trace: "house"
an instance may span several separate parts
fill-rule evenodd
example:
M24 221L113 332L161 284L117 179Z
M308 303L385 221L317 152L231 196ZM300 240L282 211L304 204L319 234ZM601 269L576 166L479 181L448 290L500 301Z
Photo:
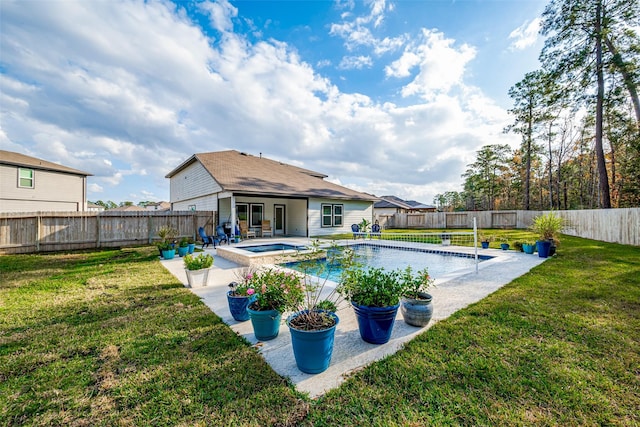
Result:
M139 212L146 211L146 209L142 207L135 205L122 205L124 206L120 206L113 208L107 210L110 212L114 211L131 212Z
M94 203L92 202L87 202L87 211L94 212L101 212L105 210L105 207Z
M394 196L381 196L379 200L374 205L374 213L376 216L383 215L393 215L397 213L435 212L437 207L430 205L426 205L416 201L406 201Z
M87 176L92 176L92 174L55 163L14 152L0 150L0 212L74 211L86 211Z
M168 202L163 201L161 202L154 202L146 204L145 208L146 210L155 211L167 211L171 209L171 204Z
M194 154L165 176L170 179L170 199L172 210L208 210L217 212L218 224L230 226L241 221L247 221L247 225L259 234L262 220L269 220L274 235L283 235L309 237L351 232L351 224L361 222L364 217L370 221L373 217L373 203L377 197L325 181L327 175L259 156L252 155L234 150Z

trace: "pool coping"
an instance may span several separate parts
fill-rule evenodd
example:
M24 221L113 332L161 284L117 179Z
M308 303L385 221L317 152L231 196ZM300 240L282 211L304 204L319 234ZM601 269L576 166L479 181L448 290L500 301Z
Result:
M436 279L436 286L430 290L434 301L434 312L432 320L426 327L420 328L407 325L398 311L391 339L388 343L380 345L366 343L360 337L356 318L349 303L345 301L340 302L337 313L340 318L336 331L332 361L328 369L321 374L306 374L297 369L292 350L288 327L282 322L278 337L270 341L260 342L255 339L250 321L238 322L233 319L229 311L226 298L229 283L237 279L237 274L243 270L243 266L221 257L217 253L222 247L205 249L214 256L215 262L208 286L189 289L201 298L205 304L238 334L254 346L277 373L289 379L299 391L307 393L313 398L320 396L344 382L352 373L373 362L392 354L401 349L404 344L420 334L424 333L437 322L448 317L456 311L476 302L489 295L544 261L536 255L531 255L513 251L503 251L499 249L478 249L478 253L495 256L479 264L478 273L474 271L459 272L453 277ZM162 265L183 283L188 283L180 257L172 260L162 260ZM307 245L312 242L308 239L260 239L261 242L294 241ZM448 246L441 249L458 252L465 251L473 252L473 248L457 246Z

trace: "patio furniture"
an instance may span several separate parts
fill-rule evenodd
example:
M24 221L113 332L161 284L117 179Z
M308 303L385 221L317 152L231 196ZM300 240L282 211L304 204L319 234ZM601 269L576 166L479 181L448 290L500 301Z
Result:
M255 231L249 229L246 221L239 221L240 233L242 238L256 237Z
M358 234L360 230L360 228L358 224L352 224L351 227L353 234L353 238L356 239L358 238Z
M219 225L216 229L216 235L214 238L214 248L216 243L221 244L221 243L226 241L228 245L229 243L230 245L230 240L228 236L225 232L223 227Z
M198 233L201 238L203 242L203 243L202 250L210 244L213 244L215 248L215 240L214 236L210 236L206 235L206 233L203 227L199 227L198 232Z
M270 222L270 220L263 220L262 223L261 233L262 237L266 237L267 235L271 237L273 237L273 233L272 228Z
M370 235L369 233L370 238L372 238L376 235L379 239L381 236L381 229L380 225L376 222L376 223L372 225Z

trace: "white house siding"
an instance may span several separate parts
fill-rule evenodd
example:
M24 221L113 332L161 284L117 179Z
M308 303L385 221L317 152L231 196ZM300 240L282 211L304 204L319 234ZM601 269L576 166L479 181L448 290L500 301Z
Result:
M0 165L0 212L23 212L46 211L84 211L86 204L86 176L50 171L40 170L28 167L23 168L34 170L34 188L18 188L18 167L11 165Z
M397 208L374 208L374 214L377 215L392 215L399 212L399 209Z
M350 201L340 200L318 199L310 199L308 212L309 220L309 236L317 236L328 235L351 232L351 225L355 223L360 223L364 218L372 222L373 214L373 202L365 201ZM337 204L341 204L344 206L343 227L321 227L321 205L326 203Z
M196 210L209 210L214 211L218 210L216 193L221 191L220 187L200 162L194 162L170 178L170 200L173 210L187 210L195 204Z

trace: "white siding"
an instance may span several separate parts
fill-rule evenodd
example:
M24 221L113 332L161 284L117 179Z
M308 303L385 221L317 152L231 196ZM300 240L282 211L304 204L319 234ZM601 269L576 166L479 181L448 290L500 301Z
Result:
M308 215L309 217L309 236L319 236L351 232L351 225L355 223L360 223L364 217L369 221L373 221L373 202L361 201L352 201L321 199L310 199ZM344 208L343 227L321 227L321 205L326 203L337 204L343 204Z
M172 204L172 211L183 211L190 210L190 207L195 205L195 210L206 211L216 211L218 208L216 195L210 195L206 196L195 198L180 202L176 202Z
M392 215L399 212L399 208L374 208L374 215Z
M86 184L86 177L64 173L34 169L34 188L18 188L18 167L10 165L0 165L0 212L65 211L84 211L86 204L85 196ZM33 169L28 167L24 169Z
M187 210L189 206L195 204L197 210L217 210L217 199L216 194L222 190L219 186L200 162L196 161L170 178L170 200L174 210Z

